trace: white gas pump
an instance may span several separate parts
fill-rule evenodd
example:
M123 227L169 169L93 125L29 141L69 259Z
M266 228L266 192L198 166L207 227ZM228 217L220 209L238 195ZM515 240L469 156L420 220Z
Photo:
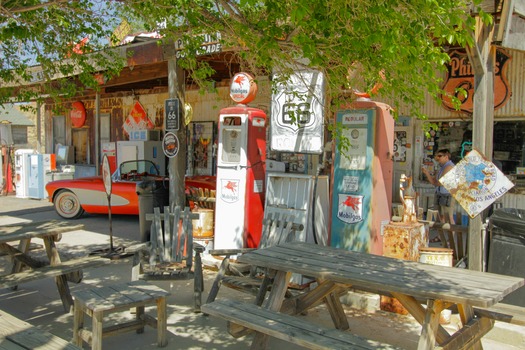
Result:
M260 109L248 107L244 104L254 100L257 88L252 77L245 73L239 73L233 77L230 89L230 95L239 105L222 109L219 116L219 126L215 220L215 227L214 248L219 249L228 249L248 247L257 247L259 243L262 229L265 187L264 183L266 150L266 114Z

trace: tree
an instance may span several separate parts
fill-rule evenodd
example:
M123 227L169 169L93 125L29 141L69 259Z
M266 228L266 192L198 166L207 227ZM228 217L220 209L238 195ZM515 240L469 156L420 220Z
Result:
M73 96L85 88L97 89L98 85L95 73L102 72L107 77L117 74L124 64L117 51L103 50L111 43L112 31L118 19L114 15L118 3L109 1L89 0L68 1L64 0L41 1L37 0L7 0L0 3L0 105L9 100L24 101L38 99L43 96L62 97Z
M409 106L412 115L420 116L420 107L424 100L426 91L435 96L442 92L438 73L449 59L446 50L449 45L462 46L472 43L471 31L476 23L470 14L473 4L468 0L384 0L380 1L342 0L179 0L132 1L124 2L130 14L144 19L150 30L159 30L167 40L184 39L187 54L179 62L202 82L211 72L205 62L198 62L190 52L196 52L203 39L202 34L221 33L222 47L235 50L245 70L258 74L279 71L285 79L296 67L295 62L307 60L309 66L324 72L328 85L328 100L334 105L343 90L371 91L378 82L382 85L381 95L394 102L396 108L401 105ZM164 23L160 29L158 23Z

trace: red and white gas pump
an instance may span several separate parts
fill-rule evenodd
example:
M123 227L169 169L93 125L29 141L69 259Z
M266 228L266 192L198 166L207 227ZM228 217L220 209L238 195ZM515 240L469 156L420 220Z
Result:
M219 132L218 145L214 248L219 249L228 249L248 247L253 248L257 247L260 241L264 211L265 193L266 123L266 113L259 109L249 107L245 105L254 99L257 91L257 86L252 77L246 73L238 73L233 77L230 87L230 97L239 105L222 109L219 116Z

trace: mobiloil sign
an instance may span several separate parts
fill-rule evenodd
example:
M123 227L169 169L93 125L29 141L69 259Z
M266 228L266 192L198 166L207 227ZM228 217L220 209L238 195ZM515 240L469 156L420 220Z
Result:
M331 246L376 254L382 254L382 247L381 226L389 222L391 210L393 165L392 157L393 153L394 121L390 114L390 107L384 104L368 101L357 101L347 108L337 111L335 121L342 129L342 134L351 142L348 150L339 151L338 147L334 147L334 158L331 208L331 227L330 238Z

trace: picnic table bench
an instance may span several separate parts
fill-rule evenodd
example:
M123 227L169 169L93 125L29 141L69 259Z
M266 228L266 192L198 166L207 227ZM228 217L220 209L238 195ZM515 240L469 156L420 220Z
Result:
M81 348L59 337L38 328L26 322L21 320L2 310L0 310L0 348L18 350L26 349L31 350L35 349L44 350L54 350L58 349L67 350L79 350Z
M335 327L340 330L348 330L348 323L339 298L340 290L355 287L387 293L395 297L422 326L417 349L457 349L481 346L480 339L493 328L494 320L488 314L475 316L475 308L491 308L508 294L525 284L525 280L520 278L403 260L300 242L294 242L252 251L239 257L239 261L267 268L275 273L273 287L262 308L258 309L252 305L246 307L245 319L240 319L235 310L222 299L202 306L203 312L221 317L256 331L251 349L265 349L269 335L312 348L330 348L324 345L336 334L341 337L349 337L350 332L328 332L323 329L315 333L310 330L311 324L305 321L295 323L300 328L290 334L284 325L296 315L322 303L326 305ZM284 298L292 272L316 278L319 284L316 288L296 296L292 303ZM440 313L443 309L454 305L458 308L463 327L452 335L438 323ZM364 343L371 348L376 345L369 342Z
M94 256L87 256L62 262L55 242L60 240L63 233L74 231L84 228L82 224L73 224L63 221L51 220L53 221L19 223L0 227L0 251L12 257L12 266L8 268L8 273L0 276L0 288L16 288L20 284L44 278L55 277L57 286L65 311L69 312L73 302L67 281L78 283L82 280L82 269L100 266L110 262L106 259ZM33 238L43 239L48 261L41 261L29 255L29 247ZM17 248L8 243L19 241ZM23 271L24 265L30 268Z

